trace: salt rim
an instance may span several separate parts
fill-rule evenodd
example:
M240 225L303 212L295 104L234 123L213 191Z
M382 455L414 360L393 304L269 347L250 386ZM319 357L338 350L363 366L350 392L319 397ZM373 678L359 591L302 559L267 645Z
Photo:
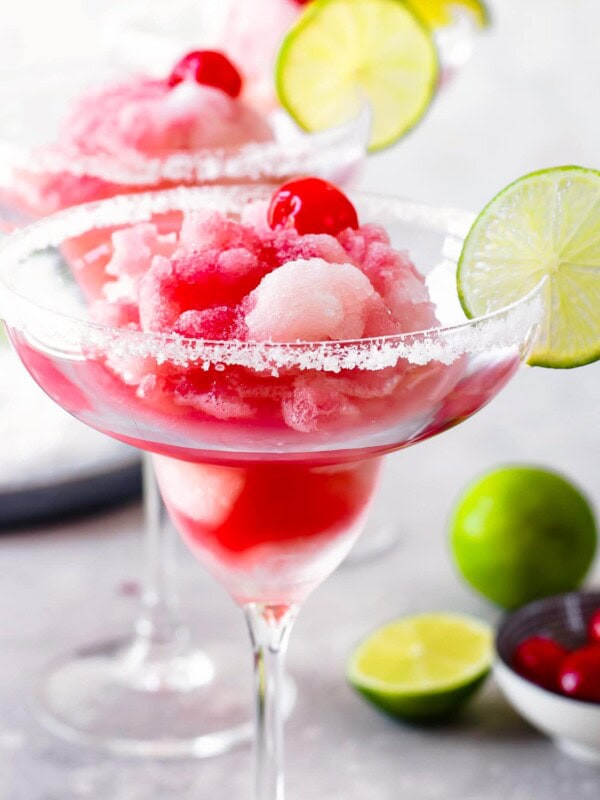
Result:
M120 154L118 158L104 154L90 156L80 155L52 145L32 149L0 141L0 167L8 176L17 169L29 174L58 174L64 172L77 177L93 177L115 184L135 187L156 186L163 182L196 184L219 180L256 181L278 180L297 174L329 174L333 169L358 163L364 156L369 135L371 120L370 111L365 105L356 117L344 124L318 133L308 134L300 131L291 138L243 145L235 148L210 148L192 152L178 151L163 157L148 157L133 149ZM2 184L10 185L10 177L4 177Z
M345 341L273 343L231 340L215 341L188 338L175 334L160 334L112 328L43 307L21 295L7 280L7 267L14 274L17 265L26 261L36 253L92 230L149 220L153 215L176 211L209 210L238 215L248 203L270 198L272 186L245 186L180 188L168 191L117 196L111 199L78 206L45 218L7 237L0 245L0 314L8 326L24 333L36 347L60 357L80 360L98 354L120 357L151 357L159 364L167 362L184 367L192 363L200 364L204 369L237 366L274 374L285 368L337 373L345 369L376 371L396 365L400 359L419 366L434 361L449 364L464 354L486 353L493 349L523 347L535 334L543 313L542 282L525 297L502 309L458 325L402 334ZM439 208L389 197L352 193L352 200L369 204L369 212L380 222L399 222L426 226L433 231L462 239L469 230L474 215L457 209Z

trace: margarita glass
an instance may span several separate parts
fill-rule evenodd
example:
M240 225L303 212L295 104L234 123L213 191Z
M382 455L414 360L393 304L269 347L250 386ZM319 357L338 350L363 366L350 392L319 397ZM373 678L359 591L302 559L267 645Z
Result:
M339 564L357 539L375 490L382 455L434 436L466 419L490 401L513 376L535 340L543 311L541 286L516 303L479 319L466 320L457 300L453 280L460 243L472 220L469 214L389 198L352 195L360 219L385 226L394 246L408 249L425 278L441 327L389 336L338 341L262 341L214 340L112 327L95 322L60 252L65 242L93 231L107 236L149 220L159 227L180 211L215 211L235 220L250 204L270 198L271 187L192 188L119 198L62 212L17 232L0 245L0 308L15 348L32 376L54 400L91 427L154 453L162 492L177 528L194 553L245 611L254 650L256 705L257 799L279 800L283 797L282 664L292 624L305 597ZM289 391L317 381L322 398L336 409L309 426L301 396L290 418ZM200 404L180 404L187 380L213 387ZM137 364L150 369L154 378L136 387L122 381L123 370ZM238 402L241 395L254 405L248 414ZM340 404L341 395L353 397L352 406Z
M196 646L179 612L173 569L172 540L149 458L144 460L144 581L141 612L133 636L119 637L80 648L56 662L40 687L37 706L43 723L64 737L124 754L178 757L183 755L212 756L248 739L251 734L249 693L241 680L235 643L211 639ZM0 95L4 111L0 127L0 228L7 232L65 207L122 193L183 184L272 181L277 183L298 173L315 173L339 182L348 181L362 162L369 134L369 115L366 111L344 126L311 136L300 131L281 112L270 115L274 139L235 148L166 153L161 157L137 155L125 163L115 156L65 153L47 145L55 141L67 109L85 92L124 76L110 65L87 65L67 70L29 70L6 76L0 83ZM82 258L93 243L88 235L67 242L61 251L89 300L101 296L107 277L101 258L92 263Z

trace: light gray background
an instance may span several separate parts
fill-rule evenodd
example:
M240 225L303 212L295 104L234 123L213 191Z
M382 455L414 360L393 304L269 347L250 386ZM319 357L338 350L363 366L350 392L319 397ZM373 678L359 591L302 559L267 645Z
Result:
M460 428L389 459L379 507L397 526L401 542L392 557L339 571L308 601L291 644L290 666L302 689L288 733L289 796L291 800L395 800L566 800L600 796L600 771L567 759L508 710L492 683L455 726L427 731L405 728L379 716L351 693L343 679L344 662L354 643L379 623L408 609L459 609L494 619L492 610L472 595L455 576L447 554L445 525L451 503L464 483L483 469L507 461L537 462L565 471L598 500L599 407L599 366L572 372L525 370L489 408ZM111 760L56 743L37 730L26 702L45 660L81 642L129 629L137 602L121 591L124 582L140 578L139 509L132 508L83 522L1 537L0 555L0 800L202 800L250 798L250 753L243 751L209 762L168 765ZM531 169L562 163L600 164L600 115L596 92L600 70L600 4L595 0L495 0L495 29L479 42L473 61L441 97L422 126L396 149L369 160L362 183L369 188L477 209L505 183ZM98 29L98 15L111 5L100 0L19 0L18 4L4 0L0 38L0 66L81 57L101 48L91 34ZM239 614L221 590L181 551L181 581L185 613L200 635L217 631L240 639L245 635Z

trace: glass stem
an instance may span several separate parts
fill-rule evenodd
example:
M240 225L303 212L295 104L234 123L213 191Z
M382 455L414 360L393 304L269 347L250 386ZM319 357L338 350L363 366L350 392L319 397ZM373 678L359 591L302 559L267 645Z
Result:
M142 612L136 626L138 636L160 646L168 645L184 636L184 630L179 616L178 601L174 588L174 555L173 548L175 538L168 529L166 510L156 480L150 454L143 453L144 552L145 572L142 596Z
M245 606L245 614L253 646L256 714L255 749L255 770L256 800L284 800L283 723L284 660L292 627L298 612L297 607L261 605L252 603Z

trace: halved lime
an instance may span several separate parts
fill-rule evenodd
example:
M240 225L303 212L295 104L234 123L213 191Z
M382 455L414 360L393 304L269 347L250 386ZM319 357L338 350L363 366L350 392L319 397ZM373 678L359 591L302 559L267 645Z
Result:
M468 12L479 27L483 28L490 24L490 14L485 4L479 0L406 0L430 27L435 28L444 27L452 24L455 20L455 10Z
M402 618L382 627L365 640L354 653L347 667L347 677L353 687L380 709L396 717L412 721L432 721L444 718L456 711L482 684L489 672L492 659L492 630L487 624L468 616L450 613L428 613Z
M313 0L283 40L276 66L276 89L281 103L302 128L309 131L320 131L340 124L357 115L363 103L368 103L372 111L372 132L369 148L375 150L388 146L408 132L422 117L433 99L438 82L439 70L437 53L431 32L415 13L402 0Z
M484 209L474 223L464 243L457 274L458 293L466 314L471 317L491 312L522 298L546 278L545 294L546 312L541 333L529 359L530 364L544 367L569 368L584 365L600 358L600 171L570 166L534 172L519 179L500 192Z

